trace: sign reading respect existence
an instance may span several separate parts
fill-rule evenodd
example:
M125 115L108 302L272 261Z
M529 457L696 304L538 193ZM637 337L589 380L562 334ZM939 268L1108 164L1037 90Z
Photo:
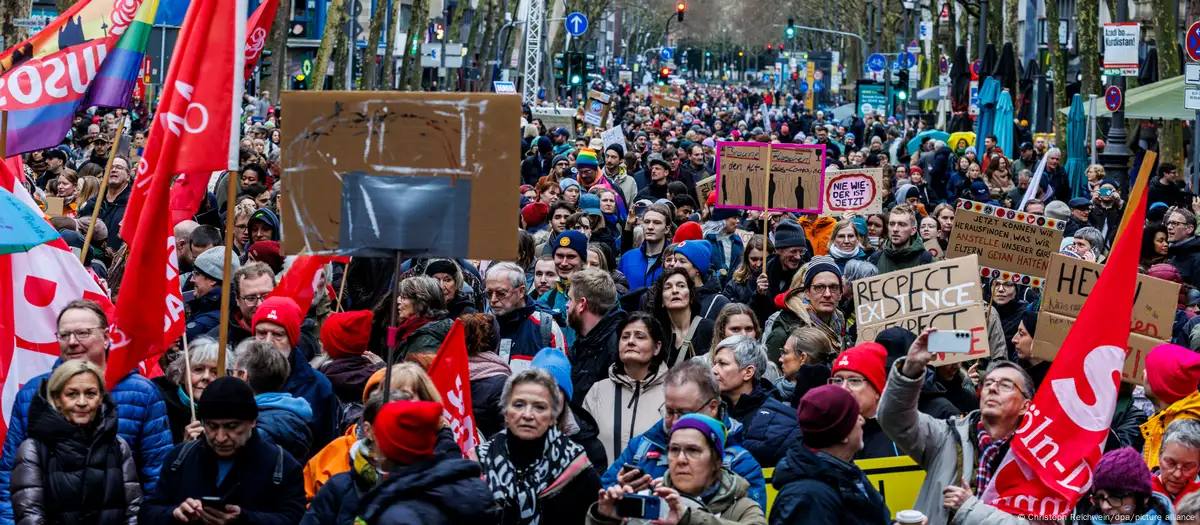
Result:
M861 215L882 213L883 205L880 195L883 173L881 168L838 170L827 169L824 194L824 214L838 217L846 211Z
M990 356L986 326L986 303L983 299L979 278L979 263L976 254L892 272L852 283L859 343L874 341L879 332L892 327L901 327L917 335L929 327L945 330L962 330L972 333L971 352L963 354L936 354L934 365L954 363Z
M952 258L970 254L978 254L982 275L1034 287L1040 287L1047 274L1050 256L1057 252L1063 236L1065 221L963 199L959 199L956 204L956 211L947 249L947 257Z
M823 210L825 147L821 145L787 144L772 144L753 142L723 142L717 142L716 157L716 175L717 207L753 210L768 209L773 212L812 213L820 214Z
M1052 361L1057 354L1082 307L1098 281L1103 265L1055 253L1050 259L1050 268L1046 280L1032 353L1034 357ZM1141 385L1146 356L1152 348L1171 339L1175 312L1180 285L1139 273L1130 323L1131 333L1128 343L1125 366L1122 372L1122 381Z

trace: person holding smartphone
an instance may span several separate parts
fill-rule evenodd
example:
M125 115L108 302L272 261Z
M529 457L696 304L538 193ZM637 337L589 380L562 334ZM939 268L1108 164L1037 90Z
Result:
M1092 205L1089 223L1098 228L1104 236L1106 245L1111 246L1114 240L1121 221L1125 205L1117 183L1110 179L1103 179L1093 194Z

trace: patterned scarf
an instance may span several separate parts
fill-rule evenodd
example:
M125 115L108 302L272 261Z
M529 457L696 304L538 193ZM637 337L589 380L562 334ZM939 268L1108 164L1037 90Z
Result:
M1011 435L995 442L984 428L981 421L977 425L977 432L980 456L975 475L976 487L976 492L984 490L987 486L994 473L991 467L993 461L1012 436Z
M365 481L371 486L377 485L380 474L374 461L370 458L367 446L365 442L360 440L353 445L350 452L351 460L351 468Z
M812 326L821 330L835 346L834 350L839 351L846 348L845 343L848 329L846 320L844 315L840 309L835 309L829 322L827 323L820 318L806 297L803 301Z
M506 509L519 510L520 525L540 525L541 509L537 498L554 496L579 474L590 466L583 447L571 441L556 428L552 427L547 431L543 453L531 465L519 469L512 463L507 446L508 430L503 430L478 447L478 456L484 471L484 476L496 502Z

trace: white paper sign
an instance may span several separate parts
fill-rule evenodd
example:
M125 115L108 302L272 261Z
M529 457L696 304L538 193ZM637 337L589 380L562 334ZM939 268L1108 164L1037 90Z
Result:
M1105 70L1115 74L1127 75L1130 69L1135 76L1139 64L1138 59L1138 46L1140 39L1140 25L1135 22L1106 23L1103 28L1103 42L1104 46L1103 61L1103 66Z
M612 144L619 144L626 150L628 150L628 146L623 131L623 126L617 126L603 132L601 136L604 143L604 148L606 149Z
M1200 110L1200 89L1196 88L1187 88L1185 91L1185 96L1184 105L1186 109L1196 110Z

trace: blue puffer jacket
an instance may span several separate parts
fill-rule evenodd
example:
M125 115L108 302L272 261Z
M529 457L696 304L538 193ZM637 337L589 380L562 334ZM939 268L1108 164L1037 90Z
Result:
M309 459L312 434L308 425L312 418L312 411L308 402L302 398L297 398L285 393L267 393L257 395L255 399L259 412L256 427L261 437L270 444L279 445L299 462L304 463Z
M359 518L369 525L405 525L409 524L440 525L476 523L495 523L496 517L493 513L493 498L488 486L481 478L480 463L465 459L441 459L435 458L402 467L389 473L382 483L361 498Z
M187 307L187 313L186 334L189 340L194 341L220 325L220 313L221 287L215 287L206 295L199 297L194 296L194 291L184 292L183 297Z
M117 405L118 415L118 434L132 447L145 493L150 494L156 485L164 458L173 445L165 404L156 386L149 380L134 371L114 387L110 394ZM8 525L14 523L10 489L11 474L15 456L20 444L27 438L28 409L42 381L51 377L49 372L24 383L16 395L0 462L0 524ZM54 364L56 369L61 360Z
M301 352L294 350L289 357L291 372L282 390L293 396L307 401L312 412L312 418L309 424L312 434L310 449L315 451L321 449L341 433L338 427L340 420L340 403L333 391L332 385L326 377L312 368L306 359L296 359Z
M631 440L618 458L610 466L601 479L602 486L607 487L614 485L624 464L636 465L644 473L656 479L662 477L668 469L667 445L669 441L667 432L663 428L663 423L661 419L647 431ZM750 485L748 496L762 507L766 509L766 488L761 466L747 450L742 447L742 425L726 416L723 421L729 430L723 462L725 467L748 481Z
M789 446L800 438L801 434L795 410L775 399L770 394L774 387L764 379L760 379L751 393L741 396L737 402L729 411L730 416L742 424L743 445L764 468L773 468L787 453Z
M735 233L730 235L729 239L731 243L730 257L728 261L725 260L724 248L717 234L709 234L704 237L710 243L712 255L710 259L711 271L712 273L720 276L722 285L729 282L733 273L741 263L744 247L741 237Z
M646 246L644 242L642 246L624 253L620 258L618 269L628 279L630 291L650 286L655 283L662 271L662 258L657 256L652 264L645 251Z

